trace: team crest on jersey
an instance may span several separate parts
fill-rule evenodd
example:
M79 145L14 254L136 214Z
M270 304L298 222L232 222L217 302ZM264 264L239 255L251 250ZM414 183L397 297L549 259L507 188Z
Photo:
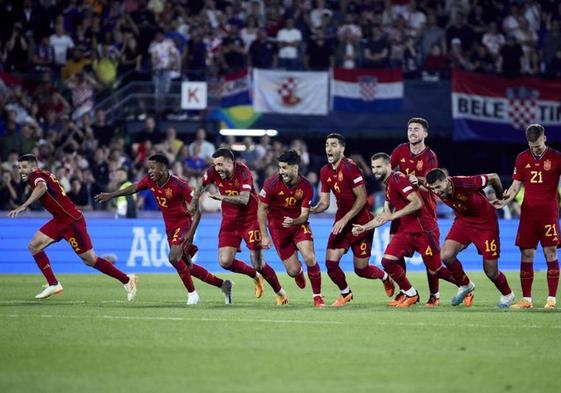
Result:
M545 160L544 163L544 170L549 171L551 168L551 161L549 160Z
M173 192L172 194L172 189L170 188L166 188L165 190L165 194L166 198L170 199L171 197L172 199Z
M295 191L294 197L297 199L302 199L303 195L303 190L299 189Z
M338 176L338 180L341 181L343 181L343 173L341 172L339 172Z
M417 171L422 171L423 167L423 162L424 161L421 160L417 161L416 168Z

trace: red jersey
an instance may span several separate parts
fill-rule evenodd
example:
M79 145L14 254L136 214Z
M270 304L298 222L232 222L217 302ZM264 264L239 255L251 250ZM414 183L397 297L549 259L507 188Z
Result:
M403 143L395 148L391 155L391 163L392 169L397 170L408 176L425 177L428 172L433 169L438 167L438 160L436 155L430 148L426 147L423 151L418 154L413 154L408 143ZM436 196L427 190L416 188L422 198L424 204L421 219L425 228L432 228L437 227L436 214Z
M406 196L416 192L408 177L402 173L398 172L393 172L384 182L386 188L385 193L386 199L395 210L396 211L400 210L410 203ZM397 233L417 233L426 231L420 220L421 214L421 209L399 218L399 225Z
M148 176L144 176L136 185L138 190L150 189L158 203L160 209L165 223L166 231L185 224L186 220L190 226L191 221L191 217L187 211L187 207L190 203L192 199L192 191L187 182L171 174L165 183L160 186Z
M356 199L356 195L352 192L354 188L365 184L363 174L355 163L350 159L344 157L335 170L330 163L323 166L320 172L321 188L321 193L333 192L336 198L337 204L336 221L342 218L352 207ZM366 205L365 205L350 222L362 224L367 222L371 219L371 215Z
M561 152L548 147L540 158L536 158L529 149L519 154L516 159L513 179L523 182L524 188L524 194L523 205L529 207L540 207L555 210L557 210L559 205L559 194L558 189L561 172Z
M495 209L486 197L483 190L488 184L488 178L484 175L478 175L476 176L455 176L449 178L452 184L452 195L449 197L442 197L441 200L455 211L456 218L469 224L482 225L489 225L496 226L498 221Z
M213 166L209 167L205 173L203 179L204 186L214 183L218 188L221 195L232 196L238 196L242 192L249 192L250 196L248 204L244 206L222 201L222 213L223 219L229 222L244 222L248 219L257 219L257 195L253 183L253 177L249 168L245 164L235 161L233 174L230 179L222 179Z
M34 189L39 182L45 182L47 186L47 190L39 200L44 208L52 214L54 218L71 221L71 222L76 221L82 218L82 213L67 195L56 177L48 171L37 169L30 174L28 178L28 184Z
M300 216L302 208L310 208L311 200L313 196L313 189L311 184L304 176L299 176L297 183L290 187L283 182L279 174L272 176L265 181L263 188L259 195L259 199L264 203L269 205L268 216L270 222L280 224L284 219L284 217L296 218Z

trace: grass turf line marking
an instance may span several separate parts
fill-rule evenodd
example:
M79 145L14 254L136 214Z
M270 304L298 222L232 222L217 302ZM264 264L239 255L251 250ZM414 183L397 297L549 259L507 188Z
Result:
M39 299L35 300L0 300L0 305L4 304L8 305L13 304L40 304L43 302L48 301L45 299ZM86 300L70 300L66 301L62 300L57 300L57 303L66 304L86 304Z

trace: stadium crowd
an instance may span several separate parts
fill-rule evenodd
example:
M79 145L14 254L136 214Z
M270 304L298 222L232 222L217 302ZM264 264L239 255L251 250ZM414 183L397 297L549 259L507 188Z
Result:
M93 195L104 190L113 190L143 175L146 156L162 150L173 163L174 173L196 183L216 146L236 146L241 159L249 163L259 184L275 170L273 159L290 146L302 154L304 171L317 191L318 171L325 159L308 153L305 140L295 140L288 146L267 137L258 140L210 140L203 128L199 130L194 140L181 140L175 129L159 130L157 119L147 114L143 132L130 136L108 123L103 110L94 110L95 99L117 85L136 79L153 80L156 91L167 91L171 79L181 77L198 80L245 67L304 69L402 67L407 78L448 77L452 68L513 76L521 74L561 77L561 4L554 0L533 1L405 0L324 1L256 0L247 1L83 0L4 1L0 2L4 22L0 26L0 156L2 175L0 181L0 209L10 209L22 202L26 186L20 181L14 166L20 154L34 153L41 165L54 173L74 202L83 209L109 209L93 203ZM155 202L141 195L134 204L143 209L157 209ZM373 205L380 199L377 186L371 177L369 188ZM369 174L369 165L357 155L354 160ZM218 209L210 200L206 209Z

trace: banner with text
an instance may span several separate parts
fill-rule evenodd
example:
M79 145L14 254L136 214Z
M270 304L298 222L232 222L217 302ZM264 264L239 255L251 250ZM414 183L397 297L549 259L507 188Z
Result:
M97 255L113 254L117 259L116 265L127 272L154 273L175 272L168 261L169 248L162 219L125 219L121 220L105 219L87 219L87 225ZM0 219L0 273L39 273L36 265L27 248L29 242L33 235L48 219ZM194 240L199 249L194 261L213 272L226 272L218 265L217 236L220 225L220 218L217 214L203 217ZM46 249L55 273L92 273L96 271L84 265L67 242L61 240ZM500 221L501 235L501 250L500 269L505 270L519 270L519 251L514 244L518 224L517 220ZM319 261L323 261L327 242L333 223L333 217L314 217L311 221L311 227L314 235L316 252ZM372 252L371 263L380 265L383 252L389 240L389 224L375 231ZM460 254L460 259L467 270L482 271L482 261L474 247L470 246ZM275 250L265 250L265 260L279 272L285 272L284 267ZM408 271L426 271L421 259L417 253L413 258L408 260ZM353 272L352 253L348 252L343 258L341 265L344 271ZM452 220L439 220L440 227L443 241L451 225ZM247 249L243 244L239 259L250 261ZM539 252L536 256L537 266L544 266L543 255Z
M461 71L454 71L452 81L452 114L454 125L454 140L485 140L519 142L525 142L524 132L527 126L532 123L539 123L545 126L547 136L550 141L561 141L561 81L526 77L511 79L502 78L497 76L479 74Z

